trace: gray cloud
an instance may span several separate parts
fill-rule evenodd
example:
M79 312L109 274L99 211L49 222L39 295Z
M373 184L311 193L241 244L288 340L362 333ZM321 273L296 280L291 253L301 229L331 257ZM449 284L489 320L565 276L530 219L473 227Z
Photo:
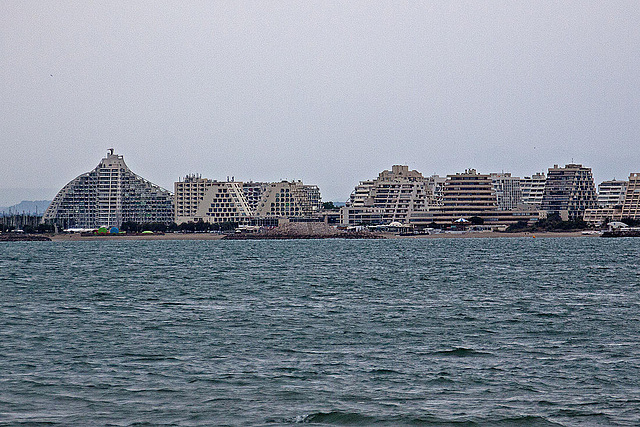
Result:
M368 2L135 2L5 2L0 20L0 139L3 157L0 188L59 188L77 175L93 168L109 147L115 147L135 172L169 189L178 178L194 171L214 179L267 180L294 178L320 185L325 199L344 200L359 180L375 177L379 171L399 162L425 173L448 174L473 166L482 172L506 170L521 176L575 160L593 168L597 180L625 177L640 170L640 121L640 9L636 2Z

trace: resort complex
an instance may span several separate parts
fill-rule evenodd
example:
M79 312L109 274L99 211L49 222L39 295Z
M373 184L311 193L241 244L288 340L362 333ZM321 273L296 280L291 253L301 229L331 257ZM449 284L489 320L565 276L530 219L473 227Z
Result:
M274 182L241 182L230 179L219 181L194 174L187 175L175 182L172 193L133 173L126 165L123 158L111 149L94 170L76 177L60 190L45 212L43 222L64 229L88 229L100 227L119 227L125 223L145 224L149 223L172 224L199 223L253 226L272 226L287 222L327 222L345 227L364 226L389 226L418 229L427 227L498 230L514 224L530 224L553 215L564 221L582 220L595 225L624 218L640 219L640 173L632 173L627 181L614 180L602 182L596 190L591 169L578 164L555 165L545 173L537 173L520 178L506 172L484 174L472 169L445 176L433 175L427 177L405 165L395 165L379 173L377 177L357 184L344 206L336 208L332 203L324 210L319 187L298 180Z

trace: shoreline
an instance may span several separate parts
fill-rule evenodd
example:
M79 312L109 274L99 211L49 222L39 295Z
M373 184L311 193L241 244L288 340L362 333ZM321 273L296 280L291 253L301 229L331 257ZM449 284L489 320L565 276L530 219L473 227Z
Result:
M417 239L426 239L475 238L548 238L571 237L599 237L599 235L588 235L582 234L582 231L574 231L570 232L564 231L562 232L516 232L512 233L504 232L475 232L453 233L442 233L427 235L399 236L392 233L382 233L386 238L393 239Z
M67 234L45 235L55 242L98 241L154 241L167 240L182 241L205 240L221 240L226 236L222 234L197 233L168 233L161 235L118 235L114 236L106 235L82 236L78 234ZM469 232L457 234L449 233L443 233L427 235L420 235L400 236L393 233L377 233L385 239L395 240L396 239L452 239L485 238L552 238L575 237L601 237L598 235L585 235L580 231L574 232L541 232L537 233L525 232L510 233L502 232ZM313 240L308 238L303 238L292 236L290 238L282 237L276 240ZM226 239L229 240L274 240L272 239L263 239L259 237L254 237L247 239Z

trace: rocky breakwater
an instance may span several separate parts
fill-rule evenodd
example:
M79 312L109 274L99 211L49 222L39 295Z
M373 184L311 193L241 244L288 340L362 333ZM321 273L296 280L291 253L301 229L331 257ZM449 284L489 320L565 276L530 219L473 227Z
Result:
M0 233L0 242L4 242L27 241L50 241L53 240L49 237L41 235L28 234L16 233Z
M355 239L381 239L385 237L378 234L367 231L353 231L339 230L324 223L287 223L271 229L265 230L255 233L238 233L227 235L223 239L230 240L246 240L269 239L323 239L332 238Z

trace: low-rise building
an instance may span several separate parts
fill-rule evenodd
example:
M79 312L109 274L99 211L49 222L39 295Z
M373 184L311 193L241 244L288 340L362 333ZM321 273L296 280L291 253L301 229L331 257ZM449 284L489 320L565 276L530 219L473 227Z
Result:
M583 220L588 223L592 225L599 226L603 225L606 221L613 221L620 220L621 216L621 206L612 206L610 207L600 207L596 208L586 209L584 213Z

